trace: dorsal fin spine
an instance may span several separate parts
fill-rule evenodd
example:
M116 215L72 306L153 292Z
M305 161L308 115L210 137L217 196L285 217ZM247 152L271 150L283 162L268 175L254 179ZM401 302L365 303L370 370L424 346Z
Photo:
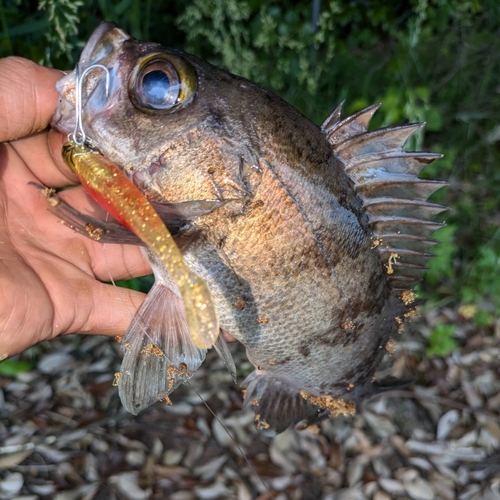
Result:
M336 126L340 121L340 119L342 108L346 100L342 100L339 104L333 111L325 120L321 127L321 131L325 133L329 129Z
M418 176L422 169L437 159L442 158L443 155L431 153L395 151L396 152L382 152L374 154L368 154L355 157L345 164L347 172L348 170L353 178L358 176L357 171L362 170L368 175L381 170L388 173L402 173L411 174Z
M368 152L373 153L387 151L402 151L402 148L406 142L415 132L423 127L423 123L410 124L383 128L372 131L369 131L349 137L341 142L332 144L337 155L349 158L359 156Z
M366 132L370 121L373 115L381 105L381 102L364 109L344 119L344 120L333 123L327 125L326 123L322 126L329 140L338 143L349 137L362 134Z
M433 192L448 184L444 182L419 179L418 174L428 164L442 156L438 154L421 152L406 152L402 149L409 138L425 125L420 123L386 127L372 131L367 130L371 118L381 104L372 105L340 121L341 103L320 127L331 146L336 157L344 167L364 205L376 243L374 247L380 252L382 261L390 260L395 272L387 278L394 290L412 289L426 268L425 262L434 256L425 250L437 243L428 236L443 225L428 219L448 208L425 201Z

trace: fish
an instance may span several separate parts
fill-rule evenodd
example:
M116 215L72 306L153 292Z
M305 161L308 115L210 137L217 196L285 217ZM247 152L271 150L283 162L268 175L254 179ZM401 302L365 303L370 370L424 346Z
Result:
M145 196L171 233L189 269L207 283L221 329L243 344L254 371L245 379L245 405L253 409L257 428L281 431L294 424L308 425L325 416L354 415L358 403L375 392L374 371L409 317L416 315L414 288L433 255L428 250L438 242L430 236L444 224L431 219L447 208L427 201L429 196L447 183L419 178L419 172L441 154L403 151L404 144L423 124L412 124L368 130L370 119L381 104L376 104L342 119L342 104L336 107L319 127L271 91L225 71L193 55L155 43L136 40L111 22L99 24L84 48L78 63L82 70L98 64L108 69L108 81L96 71L83 84L82 123L90 144L118 168ZM182 301L167 267L150 248L144 249L157 279L124 337L124 362L117 383L124 407L135 414L168 395L203 362L206 350L196 348L187 329ZM100 240L108 243L145 244L117 222L105 222L79 212L59 200L51 209L67 224L91 238L98 227ZM75 126L75 75L73 71L57 83L60 99L51 125L69 135ZM225 341L217 340L215 346L234 377L236 371Z

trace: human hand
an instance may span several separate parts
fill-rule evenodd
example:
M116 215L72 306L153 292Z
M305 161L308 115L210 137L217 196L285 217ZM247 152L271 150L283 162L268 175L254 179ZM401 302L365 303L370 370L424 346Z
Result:
M54 83L63 76L59 71L42 67L25 59L11 57L0 60L0 162L0 360L13 355L41 341L65 334L77 332L110 335L123 334L144 297L142 293L105 284L110 275L116 280L149 274L150 268L138 247L107 244L104 254L103 245L77 234L62 224L47 208L47 200L29 183L33 182L56 188L77 184L77 180L61 159L61 147L67 138L52 130L46 131L58 98ZM61 196L76 209L89 212L93 207L81 187L62 192Z

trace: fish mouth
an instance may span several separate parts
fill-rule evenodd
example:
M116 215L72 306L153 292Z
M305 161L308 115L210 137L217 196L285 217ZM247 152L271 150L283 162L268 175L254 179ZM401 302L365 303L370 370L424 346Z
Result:
M82 52L78 63L80 75L91 66L99 64L107 68L108 76L102 69L88 72L82 84L82 119L86 135L91 139L91 128L88 123L97 112L102 112L106 107L113 93L120 86L115 69L116 56L124 41L129 40L130 36L111 22L102 22L93 32ZM57 82L56 88L60 96L56 109L51 122L51 126L60 132L69 136L75 129L76 115L75 108L76 86L76 71L74 70Z
M131 38L128 34L119 28L115 23L109 22L101 22L93 32L85 46L81 54L79 62L80 66L84 69L89 66L97 63L107 55L115 48L118 48L120 44L115 43L120 39L124 40Z

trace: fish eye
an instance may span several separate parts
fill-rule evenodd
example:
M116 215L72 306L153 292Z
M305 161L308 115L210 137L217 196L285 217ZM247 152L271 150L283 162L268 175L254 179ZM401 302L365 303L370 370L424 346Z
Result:
M176 71L168 61L162 60L158 61L154 61L146 66L142 71L140 76L136 84L136 97L138 101L143 107L158 110L164 110L172 108L177 102L180 92L180 88L179 79Z
M129 85L129 94L135 107L147 113L154 114L172 112L186 105L192 101L196 88L196 75L193 68L184 60L172 54L162 53L154 53L145 57L137 64L130 78Z

